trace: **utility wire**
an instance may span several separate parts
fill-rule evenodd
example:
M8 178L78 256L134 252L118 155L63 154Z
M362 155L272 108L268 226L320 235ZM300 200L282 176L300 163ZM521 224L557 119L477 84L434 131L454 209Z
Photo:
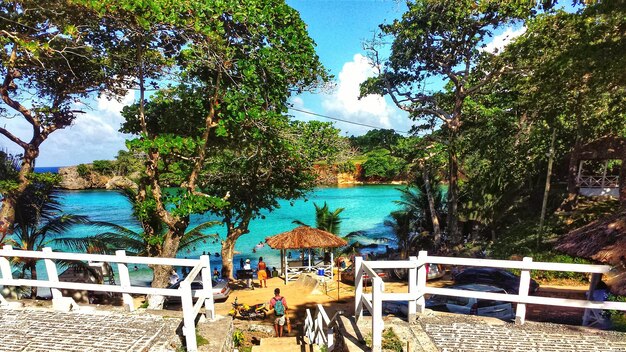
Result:
M386 129L379 126L376 126L347 120L329 116L300 109L292 107L289 107L289 109L307 114L316 116L332 120L346 123L360 126L372 128L377 129ZM409 135L412 133L405 131L400 131L394 130L394 132Z

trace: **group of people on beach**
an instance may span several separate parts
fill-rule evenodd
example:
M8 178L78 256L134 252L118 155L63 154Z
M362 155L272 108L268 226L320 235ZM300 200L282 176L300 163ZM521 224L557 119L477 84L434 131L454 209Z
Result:
M246 286L250 289L254 289L253 280L253 274L256 270L257 277L259 281L259 288L267 288L267 279L278 275L278 272L274 266L271 271L270 271L266 264L263 260L263 257L259 257L259 260L255 271L252 267L250 259L246 259L244 263L243 257L240 261L240 266L241 270L238 274L238 278L246 280Z

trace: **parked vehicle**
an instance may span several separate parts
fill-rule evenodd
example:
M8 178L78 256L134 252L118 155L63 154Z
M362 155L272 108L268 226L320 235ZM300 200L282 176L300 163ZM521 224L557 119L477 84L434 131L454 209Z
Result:
M354 264L352 264L341 272L341 280L348 283L355 284L355 275ZM380 277L384 280L389 276L385 270L386 269L373 269L378 275ZM363 275L363 280L365 284L369 285L371 280L368 274Z
M518 295L520 282L520 277L511 273L511 272L498 268L477 267L475 268L469 268L454 276L454 280L455 284L483 284L503 288L509 293ZM529 287L529 294L533 294L538 290L539 285L536 281L531 279Z
M232 304L232 308L228 314L234 318L237 317L244 319L252 320L259 319L263 320L266 317L268 310L265 304L262 303L251 306L244 304L238 303L238 298L236 298Z
M513 303L484 299L436 295L432 295L426 302L426 308L434 310L455 313L475 315L498 318L505 320L509 320L514 318ZM454 285L447 288L471 291L494 293L508 293L503 289L498 287L480 284L467 284L465 285Z
M212 292L214 301L224 301L230 296L231 290L229 286L227 281L218 281L212 280ZM198 278L192 282L191 285L192 292L194 296L194 302L198 296L195 291L203 289L203 284L200 278ZM165 305L172 304L180 304L180 297L168 296L165 300ZM169 286L166 288L173 289L177 289L180 287L180 283L184 280L181 280L176 283Z
M445 275L445 269L443 265L439 264L434 264L430 263L432 264L427 264L427 280L432 280L440 278ZM407 279L408 275L408 269L402 268L397 268L391 270L395 278L403 281Z

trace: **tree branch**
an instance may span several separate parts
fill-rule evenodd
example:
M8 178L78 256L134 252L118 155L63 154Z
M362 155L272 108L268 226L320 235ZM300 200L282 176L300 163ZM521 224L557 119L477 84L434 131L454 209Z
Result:
M26 149L28 148L28 144L23 141L16 136L14 135L4 128L0 127L0 134L4 135L6 137L13 142L19 145L21 148Z

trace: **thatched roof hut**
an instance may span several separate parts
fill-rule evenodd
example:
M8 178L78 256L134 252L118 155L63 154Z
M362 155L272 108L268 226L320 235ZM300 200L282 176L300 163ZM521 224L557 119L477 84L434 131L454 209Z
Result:
M571 231L559 240L556 249L573 256L581 257L612 265L615 269L610 276L608 283L613 293L622 295L626 295L626 208L613 215L593 222L577 229Z
M333 263L332 252L327 252L324 261L321 265L312 263L311 253L312 249L321 248L334 248L347 245L347 241L329 232L307 226L300 226L290 231L284 232L271 237L266 238L266 242L271 248L280 250L281 254L281 272L284 276L285 283L298 277L301 272L306 271L310 272L316 269L323 269L317 273L333 280ZM290 267L286 253L291 249L308 250L308 258L301 257L303 261L301 267Z
M284 232L266 239L266 243L273 249L295 249L318 248L334 248L347 245L347 241L329 232L315 228L313 228L306 226L300 226L290 231Z

